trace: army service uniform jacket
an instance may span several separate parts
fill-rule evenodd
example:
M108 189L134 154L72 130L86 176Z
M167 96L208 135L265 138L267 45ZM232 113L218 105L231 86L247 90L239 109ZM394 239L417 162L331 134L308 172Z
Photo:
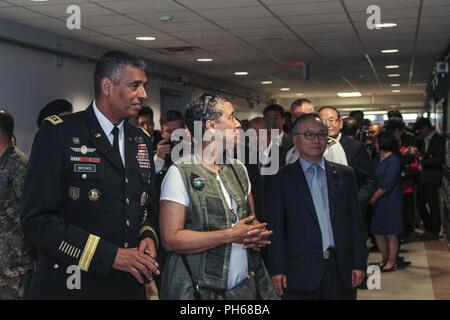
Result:
M154 165L152 160L150 138L146 133L124 121L125 169L119 154L116 153L99 123L91 105L87 110L62 118L55 116L47 118L34 140L22 201L22 227L25 235L38 249L37 265L30 288L30 299L145 299L145 289L131 274L111 268L119 248L135 248L143 238L150 237L158 244L156 234L149 221L153 190Z

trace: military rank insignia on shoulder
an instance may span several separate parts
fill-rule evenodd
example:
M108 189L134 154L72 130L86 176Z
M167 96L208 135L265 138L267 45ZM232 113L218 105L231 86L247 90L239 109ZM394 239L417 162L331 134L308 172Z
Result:
M49 122L53 125L58 125L64 122L64 120L58 116L57 115L54 115L50 116L44 119L44 121L48 121Z

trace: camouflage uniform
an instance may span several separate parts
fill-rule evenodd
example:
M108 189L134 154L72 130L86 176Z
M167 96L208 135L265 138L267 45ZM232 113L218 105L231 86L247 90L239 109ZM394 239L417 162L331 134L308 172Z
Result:
M27 158L23 153L11 146L0 158L0 299L20 299L24 297L26 287L30 280L33 268L33 263L31 246L25 242L23 234L19 224L20 214L20 200L27 168Z

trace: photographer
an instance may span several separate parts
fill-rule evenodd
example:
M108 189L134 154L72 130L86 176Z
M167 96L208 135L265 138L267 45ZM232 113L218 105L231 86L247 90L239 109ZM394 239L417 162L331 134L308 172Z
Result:
M162 140L158 144L156 148L156 153L154 157L155 165L155 171L159 174L162 170L165 174L172 163L171 152L174 146L177 142L175 141L171 142L171 137L172 133L176 130L185 128L183 116L179 111L173 110L169 110L161 115L160 119L160 123Z

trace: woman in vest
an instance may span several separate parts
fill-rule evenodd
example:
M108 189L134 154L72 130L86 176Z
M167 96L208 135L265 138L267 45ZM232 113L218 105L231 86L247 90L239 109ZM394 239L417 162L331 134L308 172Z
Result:
M267 238L273 233L265 229L266 224L256 221L253 211L253 203L248 175L244 165L236 160L222 161L224 151L233 149L238 141L240 124L236 118L233 105L222 97L203 94L194 98L187 107L185 115L186 124L193 137L194 148L192 153L175 162L169 169L161 187L160 208L160 225L162 242L169 253L165 264L162 278L161 299L278 299L259 253L259 249L271 243Z

